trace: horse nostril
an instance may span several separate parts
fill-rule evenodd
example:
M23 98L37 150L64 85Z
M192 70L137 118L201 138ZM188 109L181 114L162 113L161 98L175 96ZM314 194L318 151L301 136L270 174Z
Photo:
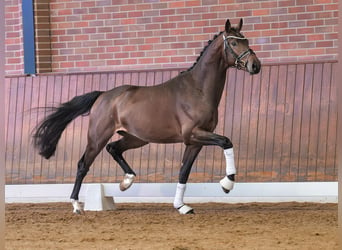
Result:
M258 64L257 63L253 63L252 66L252 70L256 75L258 73L260 69Z
M254 62L252 65L253 72L254 70L254 73L257 69L257 66Z

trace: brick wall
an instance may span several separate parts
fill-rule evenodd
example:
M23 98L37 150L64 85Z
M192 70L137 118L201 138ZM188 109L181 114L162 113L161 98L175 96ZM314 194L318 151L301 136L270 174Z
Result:
M50 0L50 12L52 67L52 71L57 72L111 70L151 68L163 68L186 67L191 66L207 41L224 28L224 23L227 18L231 19L233 24L237 23L240 17L244 18L243 32L250 40L251 46L264 63L283 62L335 60L337 56L337 34L338 0L282 0L278 1L234 0L201 0L179 1L133 0L73 0ZM7 53L7 74L17 73L17 69L12 69L14 59L19 59ZM6 43L11 40L7 31ZM14 3L18 0L7 0L6 2ZM10 19L6 13L6 23Z
M6 74L23 74L24 70L23 59L23 46L22 41L23 43L22 24L22 17L21 0L6 0L5 3L5 51L6 59L5 68Z
M37 73L52 72L51 62L52 64L51 51L51 42L50 19L50 8L49 1L43 0L34 0L35 24L35 36L36 58L36 67Z

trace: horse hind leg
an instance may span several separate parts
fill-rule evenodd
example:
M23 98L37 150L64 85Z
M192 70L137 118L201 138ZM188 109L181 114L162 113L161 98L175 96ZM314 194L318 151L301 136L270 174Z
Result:
M112 135L112 133L106 131L102 134L101 138L97 138L97 140L94 140L95 137L88 134L88 143L85 151L78 163L76 178L73 190L70 198L74 209L73 212L77 214L84 213L81 205L79 202L79 194L82 183L89 170L91 165L99 153L104 147Z
M139 148L149 143L147 142L146 142L134 136L124 132L120 134L124 137L119 140L111 143L110 143L106 146L106 150L111 154L113 158L120 166L123 170L125 174L123 181L121 181L120 186L120 190L123 191L127 190L133 183L136 176L135 172L132 169L123 157L122 155L126 150L130 149Z
M83 213L83 209L80 203L79 202L79 194L83 180L87 174L89 170L91 165L100 151L101 151L105 144L105 142L102 146L98 147L93 147L88 144L85 152L80 160L79 159L78 165L75 183L74 186L71 196L70 196L72 204L74 209L73 212L77 214L81 214Z

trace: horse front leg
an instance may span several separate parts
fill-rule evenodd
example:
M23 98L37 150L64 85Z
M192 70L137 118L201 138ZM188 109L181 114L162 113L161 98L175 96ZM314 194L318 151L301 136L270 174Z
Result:
M187 145L183 157L182 164L179 175L179 182L177 185L176 192L173 205L177 209L180 214L189 214L194 213L193 209L189 206L184 204L183 200L186 187L186 184L188 180L192 165L196 158L202 147L203 146L191 145Z
M234 157L233 145L229 138L210 132L199 129L197 129L192 132L190 139L190 143L197 145L197 144L204 145L213 145L220 146L224 150L224 154L226 162L226 175L220 182L222 188L225 193L229 193L233 189L235 181L236 170L235 166Z

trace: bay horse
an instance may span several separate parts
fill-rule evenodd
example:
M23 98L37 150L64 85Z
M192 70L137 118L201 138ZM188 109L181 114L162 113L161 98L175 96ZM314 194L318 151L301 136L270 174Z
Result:
M96 91L78 96L54 109L53 113L47 116L36 129L33 135L33 141L42 156L48 159L54 154L58 142L63 131L70 122L80 115L89 114L88 140L85 151L78 163L77 174L71 197L74 213L83 213L79 200L79 193L82 182L95 158L104 147L123 170L125 175L120 185L121 192L128 189L134 181L136 174L125 160L122 154L127 150L141 147L149 143L184 143L186 146L179 174L179 181L177 185L173 206L182 214L194 213L190 206L184 204L183 199L187 181L194 161L204 145L216 145L223 149L226 161L226 175L220 182L221 186L226 193L233 189L236 171L234 160L233 144L227 137L213 133L218 121L218 106L224 89L227 68L235 67L253 74L259 73L261 64L255 53L250 49L248 40L240 33L243 23L242 18L237 27L232 27L229 18L225 24L225 29L213 38L203 50L192 67L170 80L158 85L145 87L127 85L117 87L107 91ZM122 136L118 140L107 144L115 132Z

